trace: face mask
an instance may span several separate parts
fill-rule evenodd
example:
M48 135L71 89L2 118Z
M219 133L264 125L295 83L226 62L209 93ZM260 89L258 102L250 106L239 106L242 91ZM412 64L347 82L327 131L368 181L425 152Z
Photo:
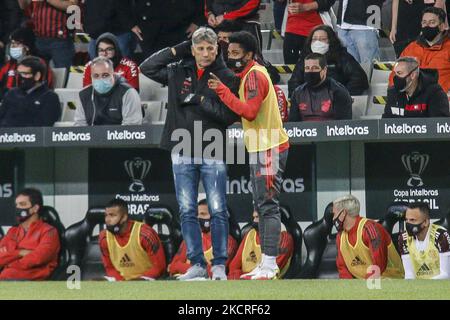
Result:
M338 219L344 210L342 210L334 220L333 218L333 224L337 231L337 232L341 232L343 229L344 223L346 216L346 214L342 221Z
M10 57L15 60L20 60L24 55L23 51L24 51L22 47L11 47L10 50Z
M438 25L437 27L423 27L421 31L422 31L422 34L427 41L431 41L435 39L440 32Z
M322 79L321 80L320 72L305 72L304 75L305 82L310 86L312 87L316 86L320 83Z
M329 50L329 44L321 41L313 41L311 45L311 51L314 53L318 53L323 55L327 53Z
M33 214L30 213L31 207L30 208L24 209L22 209L16 208L15 211L16 220L20 223L22 223L24 222L32 216Z
M113 83L111 79L110 78L108 79L101 79L93 80L93 83L92 83L94 90L100 94L105 94L109 92L113 87Z
M23 91L27 91L33 88L36 84L36 82L33 77L31 78L26 78L19 76L18 81L18 87L22 89Z
M111 233L116 235L120 233L123 223L119 221L117 224L111 225L106 225L106 227L107 231L111 232Z
M237 59L228 58L227 61L227 66L231 69L236 72L240 72L241 71L245 68L246 64L243 60L243 58Z
M206 219L198 218L201 229L203 233L208 233L210 230L210 219Z
M257 222L252 222L252 228L253 228L257 231L259 231L259 223Z
M412 80L408 85L407 78L417 69L414 69L404 77L400 77L396 75L394 76L393 81L394 86L396 90L400 92L404 92L408 89L412 82Z
M417 236L423 229L423 225L422 227L423 222L418 224L405 223L406 229L407 232L409 236Z

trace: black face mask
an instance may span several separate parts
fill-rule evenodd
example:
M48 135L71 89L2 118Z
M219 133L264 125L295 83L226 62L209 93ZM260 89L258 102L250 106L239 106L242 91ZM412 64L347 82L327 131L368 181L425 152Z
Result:
M416 236L424 229L423 224L423 222L418 224L405 223L406 230L409 236Z
M435 39L440 32L438 25L437 27L423 27L421 30L422 34L427 41L431 41Z
M342 210L334 220L333 218L333 224L337 231L338 232L339 232L343 231L344 223L346 217L346 215L342 221L338 219L344 210Z
M227 61L227 66L235 72L238 73L245 69L246 64L243 59L245 58L242 58L236 59L228 58Z
M23 209L17 208L15 209L15 213L16 219L18 223L22 223L29 219L33 214L30 213L31 207L29 208Z
M312 87L316 86L320 83L322 79L321 80L320 72L305 72L304 75L305 83L306 81L307 85Z
M111 233L116 235L120 233L121 230L124 223L119 221L117 224L111 225L106 225L106 227L107 231L111 232Z
M405 77L400 77L396 75L395 75L393 79L393 83L395 88L398 92L405 92L408 86L407 78L412 74L412 72L416 71L416 69L413 69L412 71L408 73Z
M33 88L36 84L36 82L33 77L31 78L26 78L19 76L18 83L18 87L24 91L27 91Z
M203 233L207 233L210 232L210 219L206 219L198 218L200 226L201 229Z
M259 223L257 222L252 222L252 228L253 228L257 231L259 231Z

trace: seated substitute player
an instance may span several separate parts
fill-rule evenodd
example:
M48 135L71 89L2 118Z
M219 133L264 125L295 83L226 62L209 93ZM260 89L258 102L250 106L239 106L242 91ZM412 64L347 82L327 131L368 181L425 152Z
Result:
M449 262L450 252L450 236L446 229L430 222L430 210L427 203L415 203L408 206L405 219L406 231L399 236L399 246L405 272L405 279L446 279L450 278L450 266Z
M261 263L262 259L259 231L259 219L258 214L255 210L253 213L253 218L252 227L244 237L239 247L238 251L229 265L229 271L228 280L234 280L239 279L250 280L253 275L255 275L250 272L255 269L257 265ZM289 268L294 248L294 242L292 236L287 231L282 229L280 236L279 253L276 259L276 262L280 269L280 278L282 278Z
M211 230L211 217L208 209L207 200L204 199L198 202L198 219L202 233L202 241L204 254L207 265L208 274L211 276L211 262L214 256L213 254ZM190 262L187 258L187 249L185 241L183 241L177 253L168 267L169 274L172 276L178 276L186 273L191 266ZM228 246L227 250L228 258L224 266L228 267L231 260L234 256L238 245L235 239L228 234Z
M106 230L101 231L99 237L99 242L102 255L102 259L106 273L106 279L110 281L135 280L153 280L163 275L166 267L165 256L161 242L156 232L147 224L129 219L127 203L119 199L114 199L109 202L106 207L105 216Z
M336 263L340 279L351 279L353 278L364 279L377 276L374 272L374 267L379 267L379 275L383 278L403 278L404 272L400 257L396 250L388 233L380 224L372 220L364 218L359 215L360 209L360 204L358 199L352 195L348 195L337 199L333 202L333 224L338 232L336 240L338 255Z

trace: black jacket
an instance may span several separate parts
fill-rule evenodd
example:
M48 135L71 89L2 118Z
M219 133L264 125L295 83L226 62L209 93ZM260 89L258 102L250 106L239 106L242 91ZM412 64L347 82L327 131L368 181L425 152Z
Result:
M311 87L305 83L297 88L293 93L291 100L291 104L289 117L289 121L318 121L335 120L352 119L352 99L346 88L341 84L330 78L327 78L322 84L317 87Z
M371 6L375 5L381 8L385 0L348 0L348 5L345 14L344 18L344 22L357 25L367 25L367 22L374 13L367 9ZM337 18L337 23L338 25L342 23L343 0L338 0L339 2ZM327 0L330 1L335 2L335 0Z
M328 70L327 73L328 77L333 79L345 86L351 95L361 95L368 89L369 85L366 73L358 62L345 49L335 56L337 56L336 61L330 60L327 53ZM300 85L304 83L304 59L308 53L303 50L298 61L291 77L288 82L289 96Z
M417 88L409 100L405 92L399 92L393 87L388 89L387 103L386 104L383 118L408 117L449 117L449 103L447 95L437 81L438 77L437 71L433 69L421 69L419 76L419 83Z
M22 17L23 17L22 11L19 6L17 0L0 0L0 40L6 45L9 41L9 35L16 29L20 27Z
M197 81L197 70L195 61L191 54L191 43L187 41L175 46L177 56L174 56L170 48L163 49L149 57L140 67L142 73L148 77L164 85L168 85L168 112L161 143L162 149L171 150L179 141L171 141L171 136L175 129L186 129L192 138L192 146L201 143L202 138L194 134L194 121L202 121L202 134L209 129L219 129L225 139L225 130L231 124L237 121L239 117L224 105L213 90L208 88L208 81L211 72L220 78L222 82L236 93L239 85L239 79L225 65L222 56L218 55L216 61L205 69L203 76ZM203 149L211 142L203 142Z
M56 93L55 93L48 88L45 83L28 93L19 88L14 88L7 93L0 108L0 127L27 127L52 126L61 117L61 108L59 99Z
M135 26L135 22L133 16L132 0L86 0L84 4L85 9L84 16L84 29L91 37L95 39L100 35L106 32L110 32L114 34L118 34L126 32L131 32L131 28Z

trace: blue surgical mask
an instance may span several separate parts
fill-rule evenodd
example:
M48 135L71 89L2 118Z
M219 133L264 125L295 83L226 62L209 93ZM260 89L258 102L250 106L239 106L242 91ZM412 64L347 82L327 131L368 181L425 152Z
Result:
M101 79L93 80L93 87L97 93L98 92L100 94L104 94L108 93L112 89L114 85L111 78L107 78L109 79Z
M9 51L10 55L11 58L15 60L19 60L24 56L24 52L23 47L11 47Z

